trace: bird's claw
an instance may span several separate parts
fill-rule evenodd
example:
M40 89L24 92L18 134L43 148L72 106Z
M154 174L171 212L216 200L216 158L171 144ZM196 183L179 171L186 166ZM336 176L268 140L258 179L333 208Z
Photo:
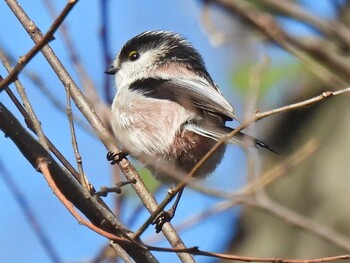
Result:
M111 165L113 165L120 162L123 158L124 159L127 155L128 154L122 151L116 152L109 151L106 156L108 161L110 161Z
M155 226L156 233L159 233L161 231L164 224L171 221L174 216L174 212L173 209L171 209L167 211L161 211L163 212L159 213L157 217L153 220L152 225L156 225Z

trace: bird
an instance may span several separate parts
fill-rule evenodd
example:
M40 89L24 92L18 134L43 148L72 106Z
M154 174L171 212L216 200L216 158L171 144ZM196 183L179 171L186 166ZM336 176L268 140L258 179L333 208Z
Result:
M117 91L111 107L112 113L112 128L118 142L122 144L123 148L122 152L109 154L109 159L115 163L115 157L130 155L141 161L152 173L159 180L166 183L176 183L182 180L215 144L223 137L234 130L226 125L226 122L237 120L233 107L224 96L208 72L203 59L199 52L184 37L177 33L163 30L156 30L143 32L126 42L117 55L112 64L104 73L114 75L115 84ZM194 179L203 178L213 172L223 158L227 144L235 144L259 147L275 152L265 143L241 132L239 132L220 146L193 175ZM159 220L155 230L159 232L164 222L168 222L174 215L178 201L173 211L169 210L169 214ZM179 192L178 199L182 193L183 189Z

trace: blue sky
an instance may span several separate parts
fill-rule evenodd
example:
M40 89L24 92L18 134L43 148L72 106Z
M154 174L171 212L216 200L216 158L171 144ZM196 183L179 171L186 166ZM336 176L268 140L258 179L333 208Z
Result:
M139 33L147 30L164 29L179 32L189 39L203 56L210 74L236 108L238 113L242 113L242 94L232 89L229 74L235 67L232 57L236 51L229 46L213 47L208 40L200 21L200 2L184 0L144 2L139 1L110 1L110 34L111 52L116 53L127 40ZM99 236L77 223L51 192L42 176L35 171L21 155L9 139L3 137L0 141L0 158L33 210L35 215L63 261L70 262L92 258L106 242L105 238ZM0 214L0 242L2 246L0 253L0 262L50 262L50 261L5 182L0 179L1 205L4 212ZM105 67L102 57L99 32L99 8L98 1L80 1L69 16L66 23L78 52L87 71L97 87L102 87ZM21 77L46 134L74 164L74 156L70 144L69 127L65 116L51 105L34 84L25 77ZM239 209L235 209L214 217L180 234L187 246L198 246L204 250L223 252L226 241L234 230L235 216ZM110 167L105 158L106 150L98 140L79 128L77 133L85 170L92 183L98 188L103 185L111 185ZM245 158L242 150L237 147L229 147L221 166L206 180L206 184L218 189L227 190L238 189L246 181ZM0 30L0 46L17 58L27 52L34 45L5 3L0 2L0 11L2 19ZM205 197L190 190L186 190L177 215L174 221L175 225L218 202L218 199ZM40 74L50 90L65 103L65 90L40 53L30 63L27 68ZM41 1L21 1L21 5L41 30L45 32L51 24L51 18ZM56 34L56 39L51 43L52 47L74 78L78 79L71 65L60 34ZM260 51L274 55L272 63L277 63L282 60L291 58L287 55L272 48ZM331 15L331 9L327 5L328 1L317 1L317 13ZM288 22L288 28L292 33L307 34L310 30ZM19 115L5 94L1 92L0 101ZM124 214L131 214L137 201L131 197ZM132 228L134 231L146 218L148 213L141 213ZM176 260L175 256L168 254L156 254L160 260ZM65 1L54 1L57 11L63 8ZM143 237L147 238L153 235L152 227ZM167 193L165 189L157 197L159 201ZM211 262L211 260L198 257L198 262ZM6 76L5 70L0 68L1 75ZM219 235L222 243L215 240ZM168 245L164 241L158 245ZM111 204L111 198L106 201Z

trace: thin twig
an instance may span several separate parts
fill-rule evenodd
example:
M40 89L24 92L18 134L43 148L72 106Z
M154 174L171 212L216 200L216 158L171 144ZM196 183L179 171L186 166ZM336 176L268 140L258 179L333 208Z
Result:
M11 83L15 81L19 74L31 59L47 44L53 39L54 34L59 27L72 9L79 0L69 0L63 10L51 26L45 35L35 45L28 53L21 57L15 67L11 71L7 77L0 82L0 92ZM6 0L7 4L9 5L10 0Z
M313 259L293 259L271 258L265 258L251 257L235 255L226 254L210 252L205 251L201 250L197 247L194 247L183 249L163 248L151 246L147 246L148 249L152 251L167 252L183 252L198 256L199 255L223 259L234 260L244 262L276 263L318 263L331 262L339 260L345 260L350 259L350 254L341 255L329 257L325 257Z
M98 96L96 93L95 85L87 72L84 65L81 61L80 57L75 46L69 31L64 22L58 29L62 36L63 42L65 45L65 49L69 55L70 61L78 75L80 81L87 94L92 95L98 98ZM43 1L47 8L53 20L58 16L52 1L47 0L43 0Z
M245 262L249 262L253 261L258 262L269 262L292 263L308 263L329 262L337 260L342 260L349 259L350 255L345 255L330 257L326 257L315 259L306 259L298 260L294 259L266 258L247 257L241 256L224 254L208 252L200 250L194 246L194 248L176 249L170 249L144 245L144 247L151 251L172 252L184 252L189 253L195 255L201 255L208 256L225 259L236 260ZM85 225L94 231L113 240L118 240L118 242L128 242L128 240L112 235L96 227L89 222L85 221L74 209L73 205L72 205L65 198L56 186L50 174L50 172L46 164L43 162L38 165L39 170L44 174L45 178L48 182L52 190L66 207L79 222Z
M69 123L71 135L73 149L80 177L80 181L83 187L84 187L89 193L91 189L90 184L84 172L82 162L82 158L79 152L79 149L77 140L76 135L73 118L72 114L72 110L70 98L70 90L69 86L66 93L67 105L66 109L67 113L67 116Z
M272 110L259 113L259 112L255 114L255 121L257 121L269 116L274 115L278 113L286 112L292 110L298 109L304 107L309 106L328 98L340 95L346 93L350 92L350 87L335 91L326 91L319 95L315 97L303 101L278 108Z

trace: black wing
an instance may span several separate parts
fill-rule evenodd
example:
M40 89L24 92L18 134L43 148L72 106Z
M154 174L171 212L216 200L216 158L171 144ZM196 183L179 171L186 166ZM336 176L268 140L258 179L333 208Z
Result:
M218 90L207 82L200 79L171 79L167 80L158 78L149 78L145 79L142 79L135 82L130 86L130 90L139 91L147 97L150 97L158 99L170 100L178 103L187 109L196 113L206 118L215 117L220 117L221 120L226 121L236 119L233 108L230 103L226 100Z

